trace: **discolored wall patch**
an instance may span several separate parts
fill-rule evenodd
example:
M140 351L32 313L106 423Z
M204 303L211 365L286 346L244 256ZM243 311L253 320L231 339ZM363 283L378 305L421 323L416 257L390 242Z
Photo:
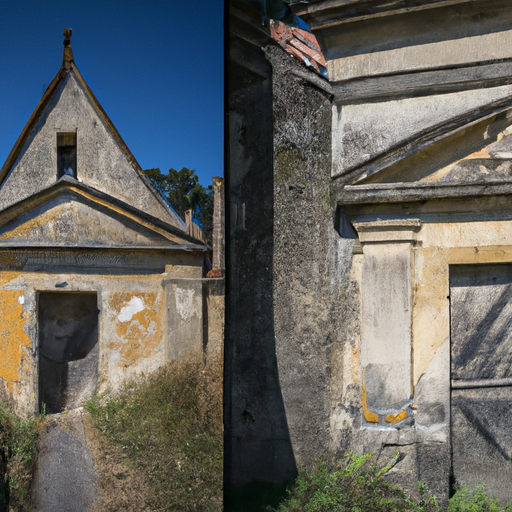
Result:
M13 393L13 389L14 383L20 380L26 355L26 351L31 345L30 340L24 329L25 325L24 310L23 304L24 300L24 294L22 290L0 290L0 311L2 311L2 317L0 321L0 352L2 356L0 359L0 378L4 379L11 394Z
M107 348L118 353L117 366L128 367L142 359L150 357L155 349L159 347L162 342L163 333L162 326L162 320L164 316L162 310L162 298L159 292L147 293L136 293L125 291L111 293L108 299L108 308L112 317L113 332Z

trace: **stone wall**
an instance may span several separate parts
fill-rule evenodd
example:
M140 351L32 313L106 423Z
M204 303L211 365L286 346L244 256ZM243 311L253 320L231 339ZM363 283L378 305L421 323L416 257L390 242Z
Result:
M274 243L273 126L272 67L260 47L268 43L268 38L258 13L246 9L247 5L240 2L234 8L238 9L229 43L230 55L228 87L229 99L229 153L226 177L226 266L228 270L226 277L225 400L225 506L227 510L239 510L242 505L259 511L266 505L261 503L262 496L285 490L283 484L296 477L296 468L281 391L276 356L274 278L273 263Z
M205 338L208 334L204 327L205 322L212 334L212 350L219 354L222 329L222 293L209 295L203 291L202 264L200 259L197 266L168 265L164 273L120 275L89 273L52 273L28 271L4 271L0 273L0 300L4 314L1 324L0 348L5 356L0 361L0 380L4 393L13 398L20 412L36 412L38 408L38 378L40 335L41 329L40 296L61 298L66 295L94 294L99 314L98 354L96 360L98 375L99 391L117 387L127 378L141 372L150 372L168 360L185 357L188 353L204 351L207 345ZM69 334L59 322L61 333L55 332L62 344ZM82 396L80 402L89 397Z
M238 497L247 509L262 510L263 502L270 503L296 474L297 464L308 464L329 450L339 451L348 446L355 410L358 384L344 385L343 373L352 369L346 363L354 351L357 338L357 291L349 274L354 240L341 238L335 198L331 184L331 96L327 82L304 68L259 32L251 33L241 15L233 24L230 52L229 99L229 159L226 179L227 221L226 364L225 368L226 490L228 510L237 510ZM344 410L332 413L334 406L341 404Z
M300 64L278 48L270 46L266 48L267 59L271 62L273 71L273 127L274 159L273 163L274 199L273 264L274 327L280 384L295 457L298 464L311 463L332 446L330 429L331 393L331 377L339 355L339 348L342 343L342 319L339 315L347 279L347 267L351 261L342 256L346 248L335 228L335 206L330 188L331 108L330 94L314 85L315 74L304 73Z
M294 474L296 465L308 464L327 451L377 452L383 463L397 450L401 453L392 475L413 493L418 480L426 482L444 506L449 494L453 467L460 481L498 480L501 463L476 475L458 471L465 450L488 455L490 461L508 457L507 421L475 405L488 391L463 391L473 386L511 386L507 375L450 380L453 364L452 318L463 308L450 303L459 265L480 266L473 279L480 285L482 271L489 279L485 285L498 304L473 314L481 322L473 329L496 337L484 348L507 346L508 334L500 326L508 320L508 310L499 299L503 284L491 282L485 265L511 263L510 242L512 55L505 48L510 32L512 13L507 2L426 2L404 10L388 2L341 2L325 0L293 6L310 24L328 59L330 82L324 81L273 44L248 7L241 15L237 1L231 5L229 154L227 188L228 253L226 363L226 454L227 490L252 484L284 482ZM498 391L495 410L504 410L509 402L507 391ZM454 454L451 449L466 436L475 445ZM507 492L501 484L493 487L494 496L505 498ZM469 364L481 369L477 352ZM461 427L455 433L451 418Z

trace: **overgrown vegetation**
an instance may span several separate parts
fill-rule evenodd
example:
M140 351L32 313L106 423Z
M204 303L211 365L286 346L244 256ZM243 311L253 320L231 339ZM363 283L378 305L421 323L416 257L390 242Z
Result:
M127 382L118 394L96 397L87 403L87 407L95 424L108 439L120 446L130 462L146 476L151 489L148 506L153 510L164 511L198 511L213 512L222 510L222 422L221 413L222 397L220 364L204 365L202 359L198 357L181 362L170 363L152 374Z
M485 485L480 485L474 489L470 489L466 487L459 489L450 500L449 503L448 512L512 512L512 503L504 508L500 507L498 500L488 498L485 494Z
M18 416L7 407L0 404L0 511L21 512L30 510L30 487L33 474L39 427L43 420L43 416L38 417L22 418Z
M277 508L275 512L337 512L341 511L362 512L410 512L435 512L439 510L435 498L420 484L421 501L416 501L406 496L400 486L390 482L383 477L395 465L398 455L394 458L384 467L379 469L376 463L372 460L373 454L364 455L347 454L340 460L320 460L315 467L302 469L293 487L289 492L287 499Z
M408 497L400 486L387 480L385 476L396 463L398 454L384 467L379 469L373 458L373 454L357 455L348 453L340 460L320 460L315 467L301 469L294 485L288 492L287 497L274 512L439 512L440 508L434 497L423 484L418 484L419 500ZM497 500L486 497L484 484L472 489L465 487L458 490L449 501L447 512L512 512L512 504L502 508Z
M220 512L222 508L222 429L221 408L222 400L220 363L205 365L201 357L168 364L152 374L127 382L119 393L93 397L86 405L97 428L123 452L123 458L144 475L150 488L139 510ZM386 479L386 475L399 460L398 452L384 468L377 465L372 454L361 455L347 454L340 460L333 458L320 460L313 468L303 468L285 500L273 512L439 512L440 508L432 494L422 484L418 486L419 498L408 497L400 486ZM38 434L44 417L21 418L0 403L0 512L30 512L30 491ZM497 500L488 498L483 485L474 489L462 488L449 500L448 512L512 512L512 504L502 508Z

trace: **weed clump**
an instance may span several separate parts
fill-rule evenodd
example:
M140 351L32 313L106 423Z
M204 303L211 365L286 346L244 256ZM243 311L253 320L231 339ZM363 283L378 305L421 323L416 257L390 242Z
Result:
M32 480L39 428L44 417L21 418L7 407L0 404L0 510L8 510L12 512L21 512L30 510L30 487Z
M390 482L383 477L396 464L396 457L380 470L372 460L373 454L357 455L348 453L341 460L335 461L320 460L315 467L301 469L295 484L288 492L288 496L274 512L337 512L341 511L352 512L438 512L439 508L434 498L422 484L418 486L422 499L418 502L408 497L399 485Z
M268 509L275 512L439 512L440 510L435 498L423 484L418 484L420 500L415 500L407 496L399 485L390 482L383 477L396 464L398 454L384 467L380 469L372 462L373 454L357 455L348 453L340 460L328 460L322 459L312 468L302 468L294 485L289 489L287 498L275 509ZM491 499L485 493L485 485L480 485L474 488L462 487L449 499L447 512L512 512L512 503L503 508L497 499Z
M91 413L94 423L105 436L120 447L128 460L147 477L151 490L148 506L152 509L162 511L197 511L214 512L222 510L222 466L223 454L221 365L217 364L205 365L201 356L184 361L169 363L154 373L126 382L120 392L96 397L87 403L86 408Z
M485 494L485 485L480 485L472 489L465 487L458 490L449 501L448 512L512 512L512 504L510 504L504 508L500 507L498 500L489 498Z

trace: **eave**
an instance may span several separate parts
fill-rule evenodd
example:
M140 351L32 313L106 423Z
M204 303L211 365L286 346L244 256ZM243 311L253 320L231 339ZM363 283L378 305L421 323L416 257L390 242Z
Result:
M211 250L208 246L175 226L160 219L152 216L118 199L82 183L69 176L64 176L51 186L7 208L0 213L0 225L7 223L23 214L32 208L40 206L58 196L61 191L66 190L111 211L163 236L169 240L169 245L163 245L159 248L182 250L186 247L190 250L207 251Z
M399 14L473 2L478 0L397 0L393 1L379 0L321 0L321 1L305 4L295 4L291 6L295 13L303 18L313 31L320 30L348 23L360 22L365 20Z
M512 195L512 181L499 181L491 183L463 185L454 183L404 183L359 185L345 186L336 200L339 205L376 204L423 202L434 199L453 199L488 196Z

